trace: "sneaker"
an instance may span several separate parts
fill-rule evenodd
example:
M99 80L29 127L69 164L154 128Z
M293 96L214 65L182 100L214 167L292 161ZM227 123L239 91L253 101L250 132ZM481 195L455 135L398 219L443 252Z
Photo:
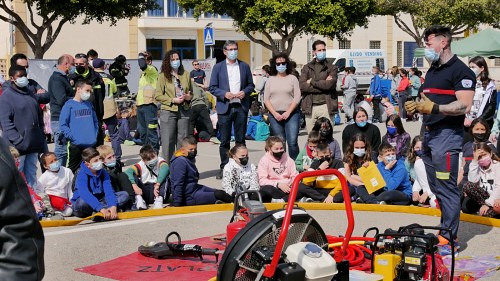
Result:
M163 197L161 196L157 196L155 199L153 207L153 209L162 209L163 207Z
M220 144L221 143L219 139L215 137L211 137L210 139L210 143L211 142L215 144Z
M223 169L220 169L217 175L216 174L216 178L217 180L221 180L223 177Z
M386 205L388 204L384 201L380 201L379 203L378 201L378 204L382 205Z
M302 197L299 201L299 202L304 203L311 203L315 201L311 198L307 197Z
M271 201L271 203L285 203L285 200L281 198L279 199L274 199L274 197Z
M65 217L70 217L72 215L73 209L69 206L68 206L62 211L62 215Z
M147 208L147 206L144 200L141 195L136 195L136 201L135 203L137 210L146 210ZM156 200L155 201L156 203Z
M55 214L49 214L41 220L48 220L52 221L59 220L64 220L64 217L61 212L55 212Z
M221 200L216 200L214 204L225 204L225 202Z
M447 256L451 256L452 252L452 250L451 245L447 244L438 244L437 247L439 255L440 255L443 257ZM459 249L456 245L454 251L454 255L456 258L459 254Z
M136 143L132 141L128 140L125 140L124 143L124 145L130 146L134 146Z

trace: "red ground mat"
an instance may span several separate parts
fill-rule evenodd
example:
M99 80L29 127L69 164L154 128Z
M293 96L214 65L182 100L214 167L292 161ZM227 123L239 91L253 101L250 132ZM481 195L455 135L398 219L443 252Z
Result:
M150 281L159 280L185 281L200 280L208 280L216 276L218 265L215 261L215 256L204 256L203 261L197 258L179 259L157 259L145 257L138 252L124 256L102 263L90 266L74 269L77 271L93 275L122 281L129 280L146 280ZM217 248L222 251L225 247L225 243L215 241L210 237L197 238L199 239L182 241L182 243L191 244L196 244L208 248ZM219 259L223 256L220 254Z

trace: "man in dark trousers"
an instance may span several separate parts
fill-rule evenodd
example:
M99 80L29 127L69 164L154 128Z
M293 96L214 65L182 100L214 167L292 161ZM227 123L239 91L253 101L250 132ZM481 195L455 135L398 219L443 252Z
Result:
M453 54L451 50L452 33L449 27L435 25L428 28L424 31L424 40L426 45L425 57L431 66L428 71L422 89L420 102L408 101L404 105L409 115L416 111L423 114L425 128L422 158L425 164L427 176L431 190L436 195L441 211L441 227L451 228L451 233L442 230L439 237L439 251L442 256L451 254L450 239L457 239L461 206L460 201L460 193L457 186L457 180L459 168L459 154L462 149L464 130L463 126L465 115L470 111L475 91L476 77L472 70Z
M213 69L210 81L209 92L216 97L216 108L218 116L218 129L220 133L220 146L219 150L221 162L219 172L215 178L222 179L223 169L229 160L228 153L230 146L232 128L234 127L234 135L236 144L245 144L245 139L246 125L250 100L249 98L255 87L253 80L252 73L248 64L238 59L238 43L230 40L225 42L223 48L226 59L216 64Z
M106 94L106 89L105 84L101 76L97 73L93 69L89 67L87 55L80 53L75 55L75 65L76 67L75 72L69 75L70 82L73 87L73 91L75 85L78 80L88 80L92 85L93 90L93 94L90 101L93 103L94 108L98 121L99 129L98 133L96 146L102 145L104 142L104 133L102 129L103 120L104 112L104 98Z
M0 137L0 204L1 208L0 231L0 280L42 280L45 272L44 263L44 235L36 214L25 182L21 176L11 155L6 141Z

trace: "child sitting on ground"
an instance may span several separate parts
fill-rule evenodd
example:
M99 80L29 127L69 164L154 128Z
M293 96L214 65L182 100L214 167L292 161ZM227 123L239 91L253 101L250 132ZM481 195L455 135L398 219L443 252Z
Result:
M71 200L73 207L73 214L78 217L84 218L90 216L94 212L100 212L103 216L105 220L112 220L118 217L118 210L124 210L128 204L129 200L127 192L120 191L115 193L111 185L111 181L108 173L103 168L103 163L97 150L93 148L85 148L82 153L82 160L79 171L76 177L75 190Z
M248 150L244 144L237 144L229 150L229 162L225 166L223 171L222 186L225 192L234 198L238 187L241 190L259 190L260 188L258 178L257 170L254 164L249 163ZM249 194L249 197L253 199L256 197L256 194Z
M141 160L126 170L126 174L130 182L135 193L135 207L139 210L143 210L147 209L147 204L154 204L153 208L158 209L163 208L163 202L169 198L170 194L167 189L167 181L170 171L168 164L163 158L158 156L157 153L151 145L147 144L141 148L139 153Z
M254 100L250 108L251 117L250 115L249 120L247 126L247 130L245 135L245 139L250 140L265 141L269 135L270 131L268 126L265 122L261 112L260 106L258 102ZM267 128L263 132L258 130L259 127L263 128Z
M485 142L478 144L475 149L473 159L470 164L468 176L468 182L464 186L464 192L467 196L462 205L462 211L465 213L470 213L474 214L478 211L480 216L493 217L500 217L500 159L491 149Z
M401 118L397 114L393 114L386 120L386 124L387 132L382 138L382 143L388 143L396 149L396 156L398 160L402 158L406 157L410 146L411 138L409 134L405 130L402 123Z
M37 194L33 189L27 182L24 173L20 172L21 175L25 182L27 187L34 207L36 212L39 219L62 220L65 218L58 211L57 214L50 203L50 200L47 194L43 193ZM20 154L18 150L13 146L9 146L10 152L15 161L16 166L19 170L19 160Z
M345 176L349 186L350 191L354 190L355 191L362 188L366 190L363 182L361 178L358 174L358 169L362 167L367 167L371 160L372 151L369 142L367 142L365 135L361 133L356 133L351 139L348 145L343 159L345 172Z
M266 141L265 149L266 153L260 160L258 166L259 186L260 184L262 198L264 202L283 202L288 201L288 197L295 177L298 173L295 167L294 160L288 156L284 149L284 140L277 136L271 136ZM296 199L300 198L298 195Z
M381 158L377 166L387 186L369 194L366 187L358 188L357 192L363 202L371 204L383 204L406 205L410 203L412 192L412 188L408 173L407 172L403 160L396 160L396 149L391 145L387 143L383 143L379 149L379 157Z
M126 191L129 195L129 201L132 202L134 201L135 193L133 189L132 185L128 177L122 170L122 163L116 159L114 152L111 146L107 145L102 145L96 148L99 153L100 157L103 162L104 168L108 173L110 177L111 183L115 192L122 191Z
M330 150L334 159L342 160L342 155L340 146L338 142L334 139L333 134L333 127L331 122L328 118L322 117L315 122L312 131L318 131L320 135L320 142L326 142L330 148Z
M320 136L318 131L313 130L309 133L306 145L300 152L297 157L295 161L296 168L298 172L302 172L309 169L310 166L313 160L316 156L315 152L320 140Z
M328 175L330 176L325 176L304 178L299 187L300 192L303 197L301 201L306 202L314 201L328 203L333 203L331 202L339 203L343 202L343 197L341 192L342 188L340 180L334 175ZM317 145L316 156L309 168L308 171L331 169L336 169L344 173L345 169L342 161L333 158L328 144L324 143L321 143ZM354 188L351 188L351 197L355 192Z
M224 191L210 188L206 186L198 184L199 177L199 173L195 163L197 152L197 140L192 136L188 136L182 140L180 149L175 152L171 162L171 168L172 172L170 176L171 185L172 201L172 206L184 206L199 205L219 203L229 203L233 202L232 197Z
M413 180L412 195L412 200L414 205L421 205L426 206L430 205L433 209L437 207L437 201L436 197L432 192L429 185L425 168L425 165L421 157L423 153L422 144L423 137L416 135L413 140L405 162L406 167L411 179Z
M73 212L70 200L73 196L72 183L74 175L70 169L60 165L60 164L54 152L47 152L42 154L41 161L46 170L39 178L37 184L37 194L47 194L50 200L52 206L56 211L61 211L63 216L67 217L71 216Z

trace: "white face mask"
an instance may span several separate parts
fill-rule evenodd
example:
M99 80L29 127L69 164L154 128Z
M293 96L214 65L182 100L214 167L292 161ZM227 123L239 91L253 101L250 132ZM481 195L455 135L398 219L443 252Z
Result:
M85 101L89 100L90 96L91 96L90 92L82 92L80 96L83 101Z
M478 78L481 73L481 70L478 68L471 68L471 69L474 73L477 79L477 76Z

